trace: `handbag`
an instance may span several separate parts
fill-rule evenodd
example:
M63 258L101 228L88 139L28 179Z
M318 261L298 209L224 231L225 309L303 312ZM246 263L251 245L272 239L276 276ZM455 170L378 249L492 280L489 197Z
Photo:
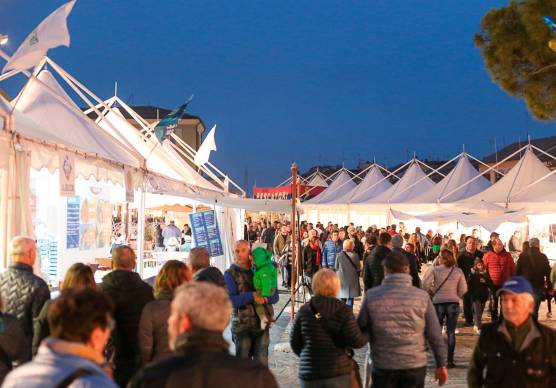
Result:
M362 382L359 370L359 366L357 362L353 359L354 353L352 349L345 349L347 355L350 360L351 364L351 377L350 388L363 388ZM311 299L309 303L310 308L313 314L314 319L318 322L334 343L335 342L334 337L328 328L326 324L325 319L316 309L313 304Z
M431 301L434 297L443 286L449 278L451 275L455 267L456 266L453 266L450 271L449 273L440 285L434 291L430 290L429 289L429 294L431 299Z

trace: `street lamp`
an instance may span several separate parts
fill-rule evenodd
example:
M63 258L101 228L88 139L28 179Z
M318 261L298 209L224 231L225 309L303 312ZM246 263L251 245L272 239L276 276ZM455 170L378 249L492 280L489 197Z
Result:
M0 34L0 45L5 45L8 41L8 37L9 39L8 35L4 34Z
M551 39L550 41L549 39L548 45L549 47L552 51L556 52L556 39Z

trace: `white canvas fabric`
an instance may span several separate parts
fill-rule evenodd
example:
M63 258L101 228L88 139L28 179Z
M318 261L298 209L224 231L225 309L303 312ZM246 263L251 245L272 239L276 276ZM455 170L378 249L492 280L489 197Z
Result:
M403 203L417 196L422 194L434 186L435 184L422 170L417 161L414 161L408 168L400 180L388 189L375 197L365 201L366 204L371 203Z
M207 189L218 190L215 186L209 182L199 174L189 165L182 159L168 152L166 148L153 138L143 138L138 130L126 121L117 107L112 107L110 112L106 114L103 120L99 121L98 125L108 131L112 131L112 127L116 132L115 136L120 136L125 138L136 151L140 153L142 157L146 159L146 165L148 170L188 184L202 187Z
M49 71L42 70L36 78L31 78L18 97L11 102L15 104L16 130L23 135L35 139L46 141L50 143L64 145L88 153L97 155L110 160L134 167L140 167L140 158L134 153L87 117L81 111L64 91ZM62 98L63 102L58 99L56 95Z
M314 175L311 179L307 184L308 186L317 187L328 187L328 184L323 176L320 172L318 172L314 174Z
M305 203L316 204L335 203L337 199L341 197L355 188L356 186L355 182L353 181L348 172L344 168L337 176L331 184L321 193L314 198Z
M340 204L347 203L355 203L364 202L369 199L374 197L389 189L392 185L389 180L384 177L378 166L374 165L367 172L364 179L352 190L336 200L336 202Z
M463 201L465 203L476 203L482 200L487 202L500 204L513 203L527 203L550 202L556 201L556 174L553 174L542 180L541 179L552 172L540 161L531 148L528 148L521 159L508 173L492 186L474 196L468 198ZM458 206L464 205L459 203Z
M444 203L453 202L461 200L476 194L484 190L490 186L489 181L482 176L470 182L469 181L479 175L478 171L474 167L464 153L458 160L455 166L446 177L424 193L413 198L410 198L409 201L415 203L435 203L439 202Z

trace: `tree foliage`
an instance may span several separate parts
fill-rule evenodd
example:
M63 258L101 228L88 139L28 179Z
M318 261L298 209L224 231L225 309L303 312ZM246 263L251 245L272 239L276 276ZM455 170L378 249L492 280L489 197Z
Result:
M481 50L485 65L492 79L504 90L513 96L524 99L531 113L539 120L552 120L556 118L556 54L548 46L548 42L556 37L542 19L544 15L556 17L556 0L513 0L505 7L492 9L482 19L480 32L476 33L474 39L475 45Z

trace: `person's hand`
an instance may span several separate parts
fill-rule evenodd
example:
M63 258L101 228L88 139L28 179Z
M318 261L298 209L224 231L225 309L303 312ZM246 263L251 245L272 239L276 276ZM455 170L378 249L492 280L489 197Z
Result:
M441 386L445 384L448 380L448 371L446 367L438 367L440 368L436 368L435 376L435 380L438 381L438 385Z
M264 304L265 302L264 298L261 296L260 296L258 292L253 292L253 299L256 304Z

